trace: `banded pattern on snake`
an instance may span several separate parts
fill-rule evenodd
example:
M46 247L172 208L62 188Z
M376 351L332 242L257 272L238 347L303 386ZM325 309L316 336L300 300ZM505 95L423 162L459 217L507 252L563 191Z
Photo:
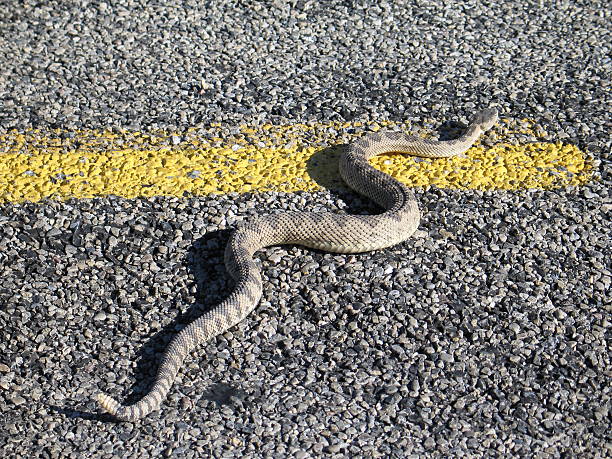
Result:
M490 108L478 113L473 117L463 135L454 140L435 141L393 132L372 133L349 145L340 159L340 175L350 187L376 202L386 211L377 215L346 215L330 213L290 212L259 217L240 225L232 235L225 252L226 269L235 280L235 286L231 294L222 303L189 324L174 337L165 352L152 388L143 398L131 405L122 405L107 394L98 394L97 399L102 408L119 420L136 421L160 407L186 357L200 344L224 332L244 319L257 306L262 294L262 280L258 269L252 258L254 253L264 247L281 244L297 244L336 253L359 253L390 247L408 239L418 227L420 216L417 203L412 191L395 179L371 166L367 160L376 155L388 152L407 153L423 157L435 158L457 156L468 150L481 134L497 123L497 110Z

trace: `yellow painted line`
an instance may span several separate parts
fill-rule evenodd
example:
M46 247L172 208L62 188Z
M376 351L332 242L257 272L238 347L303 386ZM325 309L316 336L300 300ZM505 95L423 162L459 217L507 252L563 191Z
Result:
M370 131L385 128L399 128L426 136L430 134L409 129L410 125L388 122L374 123L330 123L245 127L233 131L216 125L206 128L191 129L182 133L113 131L11 131L0 135L0 202L38 201L44 199L85 198L112 195L127 197L205 195L213 193L243 192L268 190L290 192L342 186L337 167L341 146ZM487 147L477 144L462 158L427 160L401 155L383 155L371 161L374 165L409 185L419 187L433 185L444 188L492 190L512 190L530 188L548 189L587 183L592 177L591 162L581 150L570 144L520 140L546 137L534 122L503 120L499 127L487 134Z

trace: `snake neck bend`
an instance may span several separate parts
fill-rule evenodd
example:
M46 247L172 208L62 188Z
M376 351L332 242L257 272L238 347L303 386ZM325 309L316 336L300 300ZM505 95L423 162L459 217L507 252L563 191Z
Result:
M170 389L185 358L200 344L224 332L244 319L257 306L262 294L262 283L260 273L252 257L255 252L266 246L281 244L298 244L337 253L357 253L389 247L408 239L418 227L420 217L417 204L412 192L395 179L371 166L367 160L378 154L389 152L407 153L427 157L448 157L463 153L471 146L481 133L491 127L497 120L496 110L488 109L476 114L462 137L448 141L435 141L413 137L400 133L378 133L370 134L350 145L340 160L340 173L349 186L379 204L385 211L378 215L343 215L331 213L289 212L256 218L239 226L230 239L225 252L225 263L228 271L235 280L235 286L232 292L223 302L188 325L175 336L165 352L154 383L149 392L133 405L122 405L107 394L99 394L97 398L103 409L120 420L135 421L158 409Z
M402 211L412 199L412 193L402 184L390 176L376 169L369 164L368 160L380 154L393 152L402 153L428 158L441 158L462 155L471 147L481 134L489 129L497 122L498 116L496 109L488 108L475 114L462 135L454 140L438 141L412 136L399 132L390 132L372 133L349 145L347 151L340 157L339 170L342 178L350 187L373 200L390 214Z

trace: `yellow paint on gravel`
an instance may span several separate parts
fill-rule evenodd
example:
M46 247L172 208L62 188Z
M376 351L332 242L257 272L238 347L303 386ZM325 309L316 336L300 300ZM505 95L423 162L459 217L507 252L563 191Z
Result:
M388 122L359 123L296 124L284 126L266 125L232 130L216 125L207 128L191 129L182 133L113 131L28 131L24 133L13 131L0 135L0 202L37 201L47 199L85 198L112 195L128 197L204 195L214 193L261 191L309 191L343 186L336 167L342 146L367 132L387 128L410 130L410 125ZM469 150L466 158L426 160L404 155L383 155L373 159L372 164L412 187L434 185L445 188L492 190L507 190L531 188L547 189L583 184L591 180L592 164L577 147L559 142L533 141L547 136L532 122L503 120L502 125L486 135L484 140ZM411 133L428 136L432 134L412 129Z

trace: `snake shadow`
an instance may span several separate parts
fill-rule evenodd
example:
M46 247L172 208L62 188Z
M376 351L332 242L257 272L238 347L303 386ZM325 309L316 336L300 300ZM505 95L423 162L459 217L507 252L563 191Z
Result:
M374 214L379 213L383 210L369 199L359 194L355 191L348 187L342 179L339 172L339 160L341 156L348 148L348 144L337 144L317 151L307 160L306 167L307 172L311 179L317 183L320 187L328 191L334 198L343 202L345 206L342 211L351 214Z
M153 385L164 352L173 337L188 324L206 312L217 306L231 291L233 284L231 277L225 270L224 259L224 251L232 229L210 232L195 240L191 245L181 263L193 277L195 284L195 302L188 299L189 292L178 292L172 301L177 304L190 304L187 309L181 308L181 312L168 324L147 339L134 357L137 363L132 375L134 382L121 393L112 394L123 404L129 405L138 401L149 392ZM223 382L209 385L202 397L213 402L218 406L234 404L236 400L244 399L244 391ZM99 410L96 402L88 399L87 404L92 410L80 409L51 405L50 409L67 417L102 422L113 422L122 423L112 416ZM200 353L197 357L204 369L208 356ZM148 416L152 418L162 411L157 411Z
M232 229L210 232L195 240L188 250L182 263L194 279L196 290L194 295L196 300L183 312L179 313L171 322L154 335L150 337L142 347L137 356L137 365L133 375L135 380L134 384L127 390L128 395L123 400L123 404L131 404L136 402L149 392L152 386L163 355L170 342L183 328L203 314L213 309L227 297L233 288L234 282L230 275L226 272L224 262L224 252L230 236ZM218 405L233 405L232 398L243 398L243 391L223 382L210 385L203 395L204 399L211 401ZM205 369L207 360L210 356L199 354L197 358ZM183 304L188 301L179 297L175 301Z
M374 214L379 213L383 210L368 198L364 197L346 185L339 172L339 162L341 155L347 151L349 144L336 144L317 151L307 160L306 169L311 179L317 183L320 187L329 191L331 195L343 201L346 206L344 210L351 214ZM438 140L442 141L451 140L460 136L468 125L455 121L444 121L437 130Z
M234 282L224 268L224 250L233 229L210 232L194 241L183 260L183 265L192 275L196 285L195 302L184 311L179 313L171 322L149 338L136 355L137 364L133 374L134 382L124 393L118 395L119 400L126 405L135 403L148 393L154 383L156 374L164 352L173 337L188 324L206 312L216 307L231 291ZM321 187L328 190L332 196L342 201L345 205L341 212L353 214L378 214L383 210L368 198L362 196L347 186L340 176L338 167L340 156L348 149L348 144L336 144L317 151L308 159L306 166L308 174ZM209 386L202 397L213 402L218 406L234 404L234 399L242 399L245 393L240 389L224 383L217 383ZM52 410L63 414L68 417L107 422L119 422L113 417L104 413L90 412L57 406L49 406ZM440 127L440 140L445 140L455 137L466 126L460 123L448 122ZM207 355L199 355L202 365L206 365ZM177 295L175 301L180 303L185 301Z
M163 354L173 337L188 324L206 312L212 310L230 294L234 281L226 270L224 263L224 251L234 227L226 230L213 231L195 240L189 248L183 260L182 264L193 277L195 284L195 300L184 312L180 312L172 321L148 339L135 356L136 366L133 372L133 383L120 394L115 394L121 403L128 405L136 402L146 395L153 385ZM346 145L336 145L317 151L307 162L308 173L321 186L328 189L336 197L345 202L347 206L343 211L351 213L375 213L380 211L374 203L352 190L342 181L338 171L338 161L340 156L347 147ZM243 390L222 382L210 385L202 397L219 405L231 405L234 397L241 398L244 394ZM81 411L60 410L70 417L78 417L106 421L115 419L106 414L98 415ZM199 353L198 358L203 368L205 368L208 356ZM174 301L185 304L188 300L177 295ZM248 194L238 199L249 200Z

